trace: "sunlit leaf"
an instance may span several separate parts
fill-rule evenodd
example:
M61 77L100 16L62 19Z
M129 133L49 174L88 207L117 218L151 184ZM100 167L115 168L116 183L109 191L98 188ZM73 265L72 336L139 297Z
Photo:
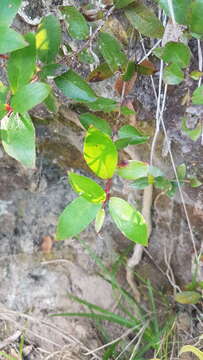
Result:
M72 187L78 194L82 196L89 201L95 203L99 203L103 202L106 198L106 194L102 187L96 183L96 182L89 178L75 173L70 172L68 178L69 176L69 181Z
M203 76L203 72L199 71L193 71L189 74L190 76L193 80L198 80Z
M190 345L186 345L184 346L180 349L180 353L179 353L180 355L186 352L191 352L199 358L199 360L203 360L203 352L198 349L197 347Z
M79 118L83 126L88 130L88 128L92 125L99 130L111 136L112 132L111 128L107 121L93 114L89 113L83 113L85 114L81 114Z
M163 36L164 32L164 28L161 22L160 21L150 9L143 4L141 3L136 3L131 6L129 6L126 10L125 8L125 13L128 19L134 28L135 28L141 33L144 35L154 38L160 38Z
M197 178L196 176L190 176L189 178L190 182L190 186L194 188L201 186L202 184Z
M83 15L73 6L64 6L60 7L61 12L65 15L65 19L67 27L68 32L70 36L78 40L85 40L89 35L89 27Z
M139 178L148 176L149 166L149 165L143 162L134 160L130 160L126 165L119 166L117 167L117 171L118 175L126 179L133 180Z
M200 293L193 291L184 291L175 295L175 301L182 304L195 304L199 302L201 298L202 297Z
M146 246L148 243L147 225L143 217L140 213L124 200L120 198L115 197L111 197L109 203L109 210L112 217L117 226L122 233L129 239L135 242Z
M108 33L102 32L99 35L99 42L98 40L99 45L99 49L106 62L113 73L124 66L127 62L127 58L124 52L123 51L121 43L114 37Z
M38 104L42 103L49 94L51 89L49 85L44 83L38 82L34 82L36 83L31 83L20 88L11 99L11 105L13 109L17 112L21 113L25 113L26 112Z
M84 157L87 164L94 173L101 178L106 179L111 178L115 171L117 164L118 158L118 154L115 145L107 134L105 134L93 127L90 127L85 138L84 149Z
M64 210L60 216L57 227L56 240L63 240L74 236L78 234L86 228L95 218L97 213L101 207L101 204L95 204L85 199L84 197L80 196L71 202Z
M99 233L103 225L105 218L105 211L102 207L98 212L96 216L95 223L95 229L96 233Z
M177 85L181 83L184 79L184 74L178 65L174 63L172 63L164 68L163 78L165 83L171 85Z
M113 72L112 71L108 65L107 63L103 63L97 67L88 75L87 80L87 81L92 82L97 82L102 81L109 78L113 76Z
M28 114L20 115L16 113L12 113L9 117L7 116L4 117L1 122L1 129L6 130L7 132L6 139L2 140L2 144L5 150L10 156L14 158L18 161L22 163L25 167L34 168L35 166L35 130L31 120Z
M203 85L199 86L201 87L195 88L197 89L193 92L192 99L193 104L199 105L203 105Z
M33 75L35 70L36 64L36 54L35 37L33 33L29 33L25 35L25 39L29 45L21 49L12 52L8 60L7 65L7 69L8 77L12 92L14 93L21 87L25 85L29 82Z
M12 29L0 24L0 54L4 54L10 52L26 47L28 45L26 41L24 40L23 36Z
M70 98L78 101L91 102L96 101L97 97L96 93L93 90L82 77L72 70L70 70L65 73L55 78L54 80L58 88L62 91L64 95Z
M53 61L55 58L59 50L61 39L61 30L60 23L56 16L55 16L51 14L42 19L41 23L39 24L38 29L36 35L36 41L37 53L40 60L45 63L49 63Z

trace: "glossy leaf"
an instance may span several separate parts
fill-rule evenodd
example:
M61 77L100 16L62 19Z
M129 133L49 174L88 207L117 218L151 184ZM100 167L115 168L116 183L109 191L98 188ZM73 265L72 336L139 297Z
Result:
M59 240L63 240L74 236L78 234L86 228L95 218L97 213L101 207L101 204L96 204L92 203L84 198L85 197L80 196L74 200L67 206L59 217L59 221L57 226L56 239Z
M96 216L95 223L95 229L96 233L99 233L103 225L105 218L105 211L102 207L98 212Z
M134 28L144 35L154 38L160 38L163 36L164 32L164 27L154 13L149 8L144 5L140 3L136 3L132 6L129 6L126 10L125 8L125 13L128 19Z
M106 200L106 194L105 192L100 185L99 186L96 182L89 178L75 173L70 172L68 178L69 176L69 181L74 191L75 191L89 201L95 203L100 203Z
M184 346L180 349L180 353L179 353L180 355L186 352L191 352L198 357L199 360L203 360L203 352L198 349L197 347L190 345L186 345Z
M99 45L99 49L106 62L113 73L115 72L124 66L127 62L127 58L124 52L123 51L121 43L114 37L108 33L102 32L99 35L99 39L98 41Z
M41 23L39 24L38 29L36 35L36 41L37 53L40 60L44 63L51 63L55 58L59 50L61 39L61 30L60 23L56 16L50 14L42 19Z
M96 116L96 115L89 113L85 113L81 115L80 115L79 119L83 126L88 130L88 129L91 125L98 129L99 130L111 136L112 132L111 128L107 121L106 120Z
M7 69L8 77L12 92L14 93L21 87L25 85L29 82L33 75L35 70L36 64L36 54L35 37L33 33L29 33L25 35L25 39L29 45L22 49L17 50L11 53L10 57L9 57L7 65Z
M186 166L183 162L183 164L180 164L179 167L178 165L176 169L179 180L181 180L185 179L186 173Z
M189 74L192 79L194 80L198 80L203 76L203 72L199 71L195 70L197 71L193 71Z
M1 129L6 130L7 132L6 139L2 140L2 144L5 150L10 156L14 158L26 167L31 168L35 168L35 130L31 120L28 114L20 115L16 113L12 113L9 117L5 116L1 122Z
M96 101L87 104L87 105L91 110L96 111L110 112L115 110L117 105L116 101L115 101L111 99L102 97L98 97Z
M35 83L31 83L20 88L12 98L11 101L11 105L13 109L17 112L22 113L24 113L31 109L38 104L42 103L49 94L51 89L49 85L44 83L36 82Z
M136 0L114 0L115 7L118 8L123 8L129 5L130 4Z
M115 145L107 134L105 134L93 127L90 127L85 138L84 149L84 158L91 170L99 177L105 179L111 178L115 171L117 164L118 158L118 154Z
M65 19L67 26L68 33L69 33L72 38L79 40L85 40L89 35L89 27L83 15L73 6L63 6L61 7L60 8L61 12L65 15Z
M203 1L201 0L196 0L191 2L191 6L189 16L189 21L190 29L193 33L202 34L203 34L203 23L202 19L203 9Z
M180 68L177 64L174 63L169 65L164 68L163 78L165 83L171 85L177 85L181 83L184 79L184 74Z
M143 217L140 213L124 200L116 197L112 197L109 202L109 210L112 217L117 226L122 233L129 239L135 242L146 246L148 243L147 225Z
M102 81L109 78L113 76L113 72L112 71L108 65L107 63L103 63L97 67L88 75L87 80L87 81L92 82L97 82Z
M202 130L201 123L197 124L197 126L193 129L188 128L186 123L187 119L186 118L182 118L182 122L181 127L182 125L182 130L191 140L196 141L201 135Z
M148 172L149 168L148 164L147 164L143 162L134 160L129 160L131 161L128 161L127 165L117 167L117 171L118 175L126 179L133 180L139 178L148 176Z
M162 58L165 62L170 63L174 63L178 65L182 68L184 68L188 66L190 62L191 54L189 47L184 44L180 42L168 42L165 46L163 51Z
M190 10L191 0L172 0L173 9L174 11L175 19L177 23L187 25L188 21L188 17ZM168 16L171 16L169 7L168 3L169 4L168 0L159 0L159 4L164 10Z
M175 301L182 304L195 304L199 302L201 298L202 297L200 293L193 291L185 291L178 293L175 297Z
M12 29L0 24L0 54L4 54L10 52L26 47L28 45L26 41L24 40L23 36Z
M21 4L21 1L23 0L3 0L2 2L1 0L0 11L0 25L4 25L7 26L11 25L12 22Z
M203 105L203 85L199 86L201 87L195 88L197 89L193 92L192 99L193 104L199 105Z
M72 70L70 70L60 76L56 77L54 80L58 88L62 91L64 95L70 98L78 101L87 102L92 102L96 100L97 99L97 95L96 94L93 90L86 82L86 81L75 72Z

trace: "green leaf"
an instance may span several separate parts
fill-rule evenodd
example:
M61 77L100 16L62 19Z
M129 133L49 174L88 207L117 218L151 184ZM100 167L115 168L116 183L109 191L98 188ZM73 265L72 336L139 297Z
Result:
M177 175L179 180L184 180L186 176L186 165L183 163L176 167Z
M119 341L118 340L117 342L110 344L105 351L103 355L102 360L108 360L112 359L115 354L116 348L117 344L118 346Z
M33 33L29 33L25 35L25 39L29 45L22 49L17 50L12 52L7 63L7 67L8 77L12 92L14 93L21 87L25 85L29 82L33 75L35 70L36 64L36 54L35 37Z
M199 86L201 87L195 88L197 89L193 92L192 99L193 104L199 105L203 105L203 85Z
M99 45L99 49L106 62L113 73L120 69L126 64L127 64L127 58L124 52L123 51L121 43L114 37L108 33L102 32L99 35L99 39L98 41Z
M0 80L0 119L1 119L6 115L7 111L5 109L5 105L7 97L9 90L10 89L6 86L4 86L4 85Z
M130 4L136 0L114 0L115 7L118 8L123 8L129 5Z
M174 63L178 65L182 68L189 66L191 57L191 53L189 47L184 44L180 42L168 42L165 46L163 50L162 58L165 62L170 63Z
M44 103L49 111L54 112L52 113L56 113L57 109L58 109L56 97L54 95L52 91L51 91L47 97L44 101Z
M190 182L190 186L194 188L201 186L202 184L197 178L196 176L190 176L189 178Z
M87 104L87 105L91 110L96 111L110 112L115 110L117 105L116 101L115 101L111 99L102 97L98 97L96 101Z
M171 185L169 189L166 193L167 196L171 198L174 196L178 188L178 183L175 181L171 181ZM167 191L167 188L166 189Z
M97 95L96 94L93 90L85 81L85 80L72 70L70 70L60 76L56 77L54 80L58 88L62 91L64 95L72 99L83 102L92 102L96 100L97 99Z
M14 51L18 49L26 47L28 45L26 41L24 40L23 36L12 29L5 27L7 26L1 25L0 26L0 54L2 54Z
M177 64L173 63L174 64L169 65L164 68L163 78L165 83L171 85L177 85L181 83L184 79L184 74L180 68Z
M88 129L91 125L93 126L102 132L103 132L111 136L112 132L111 128L107 121L106 120L96 116L96 115L89 113L83 113L85 114L81 114L79 118L81 123L84 127L84 128L88 130Z
M89 178L84 176L73 173L69 173L69 181L74 191L75 191L89 201L95 203L100 203L106 200L106 194L102 187L96 183L96 182Z
M99 210L96 216L95 223L95 229L96 233L99 233L103 225L105 218L105 211L103 208Z
M153 54L160 59L162 59L163 54L164 50L164 48L162 47L158 47L153 50Z
M148 176L149 165L143 162L134 160L130 160L127 165L121 166L119 167L118 165L117 170L118 175L126 179L132 180L136 180L135 179Z
M63 240L74 236L78 234L86 228L95 218L98 211L101 207L101 204L95 204L88 201L84 197L80 196L71 202L64 210L60 216L59 219L56 236L57 240Z
M193 71L189 74L190 76L193 80L198 80L203 76L203 72L199 71Z
M133 187L137 189L143 189L149 185L148 177L143 177L136 179L132 184Z
M96 61L95 60L93 56L88 50L89 49L85 49L81 51L78 56L79 61L86 64L92 64Z
M39 82L34 82L36 83L31 83L20 88L14 96L12 97L11 102L11 106L16 112L23 113L27 112L29 110L38 104L43 102L50 92L50 86L47 84Z
M48 63L52 62L55 58L59 50L61 39L61 30L60 23L56 16L50 14L42 19L42 20L38 27L36 35L36 41L37 53L40 60L44 63Z
M182 304L195 304L199 302L201 298L202 297L200 293L193 291L185 291L178 293L175 297L175 301Z
M127 140L128 144L131 145L141 144L146 142L149 138L149 136L146 136L139 131L139 130L134 127L130 125L124 125L119 129L118 134L119 139L122 139Z
M196 128L192 129L188 128L186 123L187 119L184 117L183 119L182 117L182 122L181 126L182 130L191 140L196 141L201 135L202 130L201 123L197 124Z
M111 139L107 134L103 133L92 126L87 132L85 139L84 148L84 158L91 170L100 178L105 179L111 178L114 174L117 164L118 158L118 154L115 146Z
M65 15L65 19L67 27L68 32L72 38L74 38L78 40L85 40L89 35L89 27L84 17L75 7L71 6L64 6L60 7L61 12Z
M203 9L203 1L201 0L194 0L196 1L192 1L189 16L189 20L188 22L190 26L190 30L194 33L201 34L203 34L203 23L202 19Z
M154 185L155 187L160 189L163 190L169 190L171 187L171 183L168 179L163 176L157 176L159 177L155 177L154 181Z
M102 81L109 78L113 76L113 72L112 71L107 63L102 63L91 72L90 73L87 78L87 81L92 82L97 82Z
M2 140L2 144L5 150L10 156L14 158L18 161L22 163L25 167L34 168L35 166L35 130L31 120L28 114L20 115L16 113L12 113L9 117L5 116L1 122L1 129L7 130L7 135L5 140Z
M45 79L51 77L49 78L54 78L59 75L62 70L64 71L64 65L58 64L47 64L49 65L44 65L40 71L38 73L40 80L44 81Z
M148 173L148 175L151 175L155 177L163 176L163 172L158 168L154 166L149 166Z
M5 352L0 351L0 355L3 356L4 356L5 359L10 360L16 360L16 357L14 357L5 353Z
M129 61L126 68L125 72L122 76L122 80L125 81L130 81L134 74L136 70L136 66L134 61Z
M4 0L2 1L1 1L0 20L0 25L4 25L7 26L11 25L12 22L21 4L21 1L23 0Z
M172 0L173 9L174 11L175 19L177 23L187 25L188 23L188 17L190 10L191 0ZM159 0L159 4L164 10L168 16L171 16L169 6L168 4L168 0Z
M190 345L186 345L184 346L180 349L180 353L179 353L180 355L186 352L191 352L199 358L199 360L203 360L203 352L198 349L197 347Z
M137 30L144 35L154 38L160 38L163 36L164 32L164 28L160 21L150 9L144 5L140 3L135 3L134 5L129 7L125 10L125 14L132 25Z
M125 116L133 115L137 113L135 111L130 109L126 106L121 106L120 109L121 114Z
M148 244L147 226L143 217L140 212L135 209L124 200L116 197L112 197L109 202L109 207L110 213L114 221L121 232L129 239L137 243L141 244L145 246Z

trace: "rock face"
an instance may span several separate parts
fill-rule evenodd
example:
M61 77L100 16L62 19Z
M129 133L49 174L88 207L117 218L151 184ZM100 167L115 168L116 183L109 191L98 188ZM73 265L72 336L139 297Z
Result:
M10 315L11 324L18 320L19 313L30 314L28 333L41 346L46 349L52 346L54 350L66 344L68 340L66 335L70 334L91 347L98 345L93 327L88 322L64 318L52 318L48 328L42 323L49 314L55 312L76 312L81 310L81 306L68 298L67 294L72 293L109 310L114 302L111 286L95 273L96 265L89 257L78 240L74 239L54 244L50 252L43 252L41 245L44 236L54 238L58 216L64 208L75 196L67 182L67 170L74 169L84 174L89 174L81 153L83 131L65 117L70 109L61 107L56 119L49 120L47 125L37 124L38 144L38 162L36 171L27 171L0 150L0 298L2 319L7 321ZM156 263L165 271L172 270L174 280L181 286L191 279L192 258L194 249L184 209L178 193L172 200L155 190L152 211L153 228L148 250ZM181 99L187 90L183 87L169 87L164 117L175 165L185 163L190 173L198 176L202 181L203 167L202 162L203 148L199 140L194 143L181 133L180 118L188 112L194 111L197 120L202 116L202 107L188 108L181 105ZM108 217L101 239L96 236L92 225L81 235L81 239L86 241L103 260L107 266L113 262L116 254L122 252L130 243L117 230ZM152 128L155 112L155 103L149 78L140 78L132 94L138 115L137 122L143 128ZM183 194L196 247L200 250L203 230L203 188L192 189L188 186L183 186ZM160 288L167 286L168 280L160 274L148 258L144 257L138 271L145 277L151 279L153 284ZM154 155L154 164L160 167L170 176L172 171L169 154L164 154L164 144L162 131ZM128 198L135 205L141 204L142 192L135 191L115 177L113 188L114 193ZM136 149L143 160L149 161L149 147L142 145ZM38 327L43 327L43 340L37 332ZM61 331L58 335L51 325L60 327ZM30 12L35 11L34 6L30 7L31 2L26 2ZM33 318L40 319L41 323L35 322ZM52 1L52 6L61 3ZM25 318L20 317L21 326ZM104 96L109 97L107 88ZM190 83L190 88L194 89L194 84ZM112 86L109 92L112 95ZM38 117L35 112L34 117Z

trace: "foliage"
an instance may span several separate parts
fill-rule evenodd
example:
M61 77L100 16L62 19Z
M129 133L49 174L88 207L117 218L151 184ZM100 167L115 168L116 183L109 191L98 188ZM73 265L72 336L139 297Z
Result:
M143 189L150 185L162 190L169 196L173 196L178 186L189 183L193 188L202 185L193 173L188 175L184 163L177 168L178 179L167 179L162 171L144 162L132 160L123 163L119 161L119 152L127 146L132 146L147 143L149 136L130 124L120 126L114 123L113 130L105 117L96 112L110 113L123 114L126 118L135 112L122 104L123 97L131 91L137 76L148 76L156 73L156 67L151 61L145 60L138 64L127 56L125 47L117 34L108 31L100 25L90 36L90 25L97 26L96 22L99 18L105 23L112 11L119 11L128 23L130 28L149 38L162 38L165 31L164 27L154 11L142 3L129 0L113 0L114 5L104 6L90 17L83 9L72 6L60 6L60 10L67 28L67 36L78 42L78 51L73 51L70 46L66 58L67 66L61 67L61 44L64 48L60 21L52 14L43 17L35 33L20 34L10 27L21 4L21 0L4 0L1 7L0 20L0 56L5 61L9 85L0 83L0 108L2 145L7 153L26 167L35 168L36 146L34 126L28 112L37 105L43 103L52 112L56 111L55 93L50 85L50 77L57 88L70 102L82 104L85 110L80 113L80 121L85 130L83 156L90 170L100 179L105 182L104 188L91 179L74 173L69 173L69 182L79 196L67 206L59 218L57 229L57 239L64 239L76 235L94 220L96 232L100 231L105 220L106 207L108 206L111 217L121 232L132 241L147 245L148 238L146 222L138 210L134 208L123 199L111 196L112 178L117 175L128 181L132 181L132 186L138 189ZM176 85L184 81L186 71L190 64L191 52L188 45L180 41L170 41L153 53L166 63L163 75L165 84ZM176 22L187 27L187 37L201 38L203 33L201 12L203 7L202 0L172 0L174 14L172 14L167 0L159 0L158 4L169 17L174 15ZM99 96L88 83L102 81L115 75L119 77L115 84L115 89L121 96L121 102ZM73 67L73 57L77 62L94 63L94 55L102 62L89 73L86 81ZM188 129L186 118L182 122L182 131L195 142L201 134L201 123L194 129ZM203 105L203 87L199 86L192 94L191 100L194 105ZM203 73L195 71L189 75L194 79L199 79ZM95 39L95 55L91 45Z

